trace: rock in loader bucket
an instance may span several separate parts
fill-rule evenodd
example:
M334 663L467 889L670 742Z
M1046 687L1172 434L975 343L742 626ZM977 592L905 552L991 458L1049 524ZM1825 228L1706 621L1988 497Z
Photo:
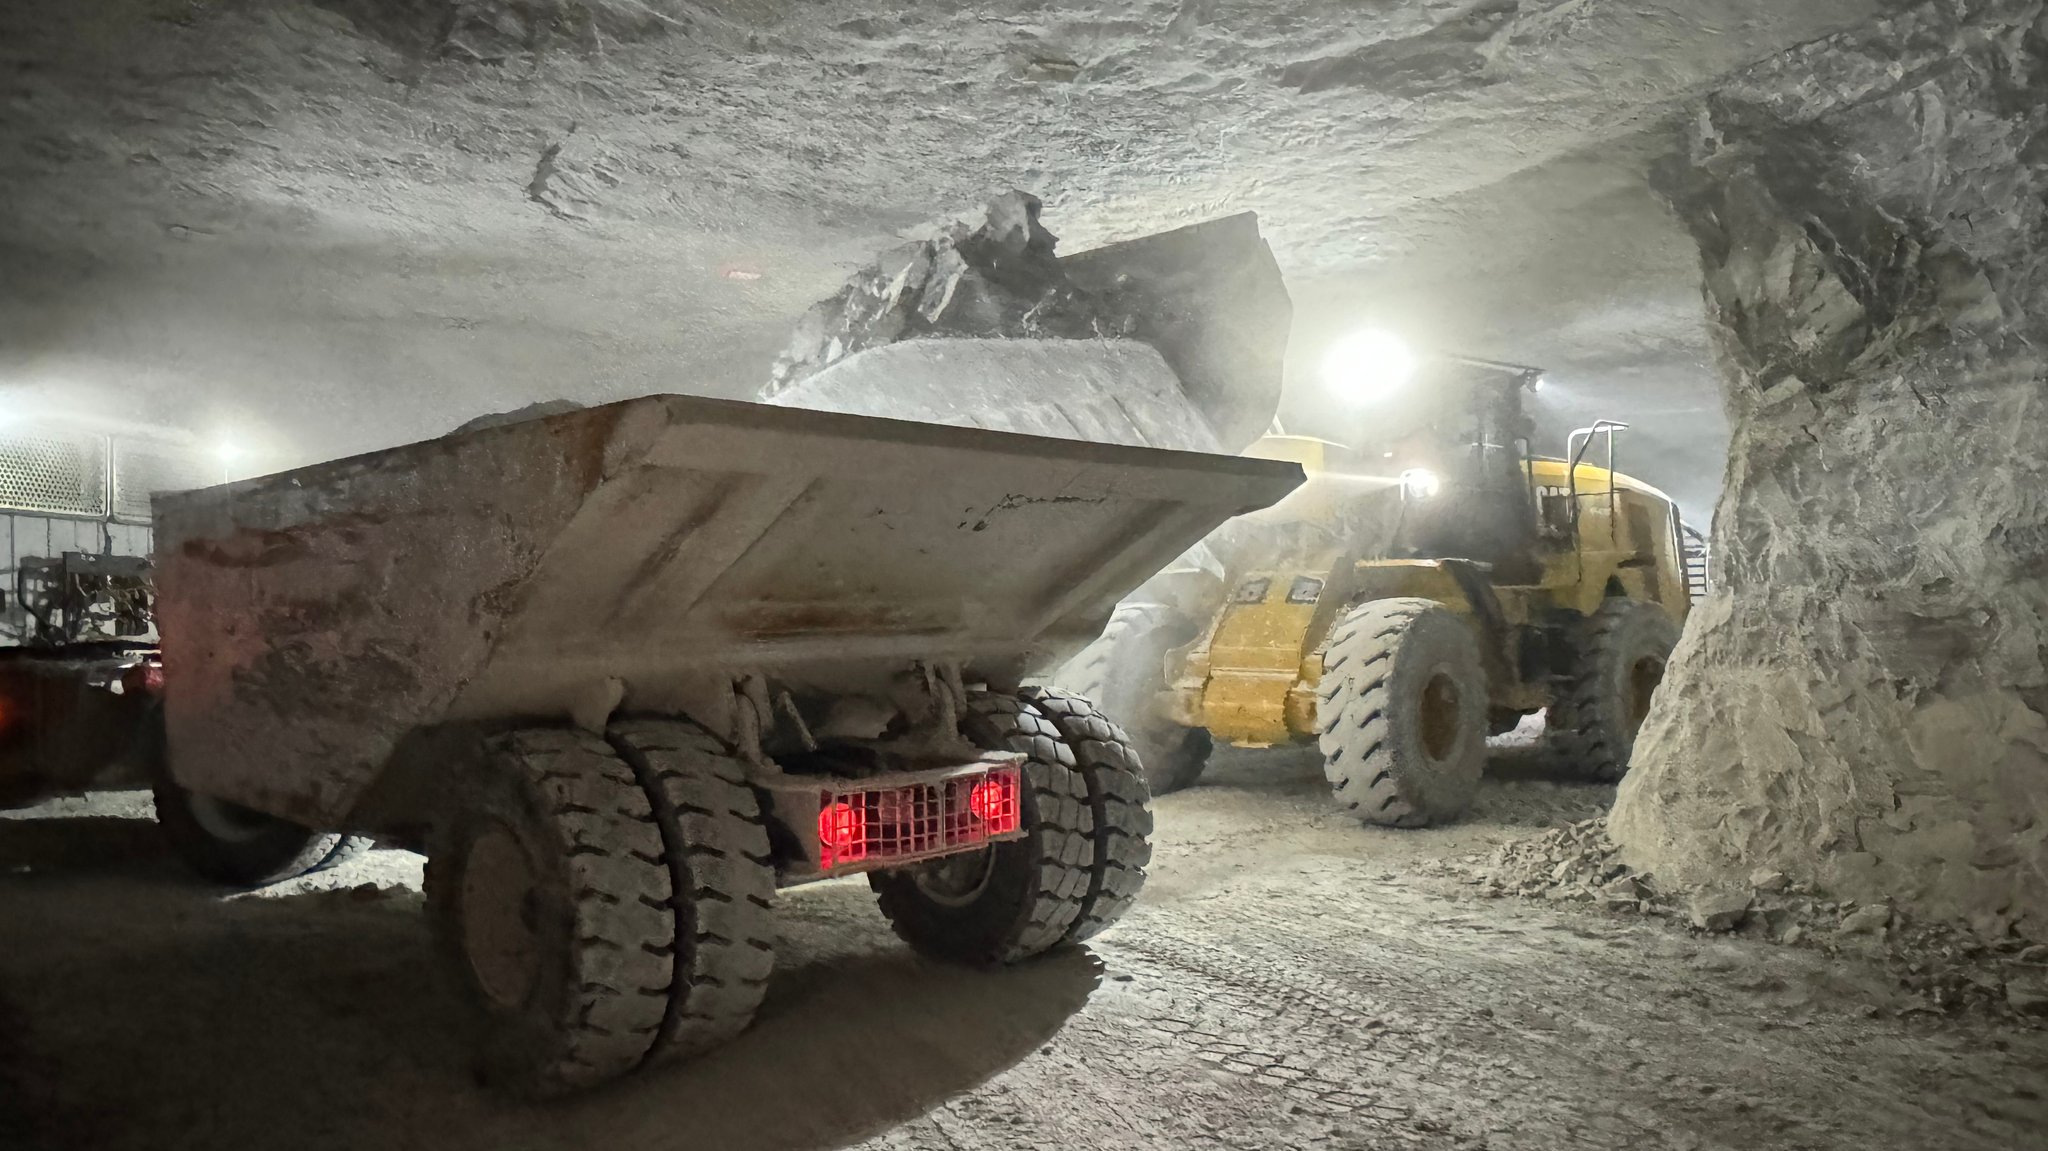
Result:
M660 395L462 432L437 440L156 502L170 773L193 793L313 827L375 834L427 849L427 908L478 1008L485 1075L525 1093L557 1093L718 1043L747 1026L772 967L775 887L864 871L899 936L929 955L978 964L1015 962L1108 928L1136 898L1149 856L1147 794L1122 733L1086 700L1022 678L1093 638L1118 597L1226 518L1277 500L1302 480L1295 465Z
M990 203L987 221L971 232L963 227L889 253L807 314L762 398L788 406L1016 431L1049 436L1207 452L1238 453L1267 431L1279 405L1292 308L1281 273L1252 213L1243 213L1053 259L1053 237L1037 224L1037 199L1013 192Z

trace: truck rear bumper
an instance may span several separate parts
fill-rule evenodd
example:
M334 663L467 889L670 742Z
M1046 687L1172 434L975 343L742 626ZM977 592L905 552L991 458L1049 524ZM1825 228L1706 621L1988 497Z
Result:
M956 762L866 777L776 775L756 782L767 798L763 814L786 834L776 837L786 849L777 853L777 886L789 886L834 877L913 864L982 849L994 843L1022 838L1029 831L1024 801L1024 756L991 752L965 764Z

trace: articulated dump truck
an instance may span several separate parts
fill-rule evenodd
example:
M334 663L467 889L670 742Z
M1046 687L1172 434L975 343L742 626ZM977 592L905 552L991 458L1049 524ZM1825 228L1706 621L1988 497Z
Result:
M772 896L782 887L865 872L896 932L922 953L975 964L1012 963L1102 931L1127 909L1143 881L1151 822L1139 767L1120 728L1085 699L1025 680L1093 640L1119 598L1230 517L1275 502L1303 480L1297 465L697 398L655 396L497 426L260 479L158 499L156 525L168 772L178 787L250 819L416 846L428 854L427 903L435 928L485 1019L481 1069L506 1086L543 1095L579 1087L729 1040L749 1023L773 966Z

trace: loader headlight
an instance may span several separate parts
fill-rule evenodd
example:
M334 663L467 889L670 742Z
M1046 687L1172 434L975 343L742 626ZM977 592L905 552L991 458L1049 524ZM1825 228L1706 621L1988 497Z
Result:
M1431 498L1439 492L1441 487L1440 477L1429 469L1415 468L1401 472L1400 481L1405 498L1415 500Z
M1333 390L1355 401L1369 403L1383 399L1401 390L1411 381L1419 365L1417 357L1404 341L1385 331L1368 329L1344 337L1335 342L1326 353L1321 366L1325 384Z

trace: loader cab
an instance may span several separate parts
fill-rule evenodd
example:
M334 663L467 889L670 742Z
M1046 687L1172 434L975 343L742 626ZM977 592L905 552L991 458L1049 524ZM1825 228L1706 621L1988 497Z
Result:
M1531 488L1535 494L1547 573L1542 582L1554 588L1567 588L1576 609L1587 613L1602 599L1624 597L1649 601L1665 607L1675 620L1682 621L1693 598L1689 581L1683 523L1676 503L1662 491L1622 473L1582 462L1574 468L1567 459L1536 457L1527 464Z
M1538 534L1547 553L1545 584L1566 588L1578 611L1591 612L1601 599L1621 597L1651 602L1663 607L1675 622L1683 623L1692 601L1680 511L1668 494L1618 471L1617 437L1630 426L1617 420L1599 419L1568 434L1563 458L1533 457L1524 462L1536 511Z

